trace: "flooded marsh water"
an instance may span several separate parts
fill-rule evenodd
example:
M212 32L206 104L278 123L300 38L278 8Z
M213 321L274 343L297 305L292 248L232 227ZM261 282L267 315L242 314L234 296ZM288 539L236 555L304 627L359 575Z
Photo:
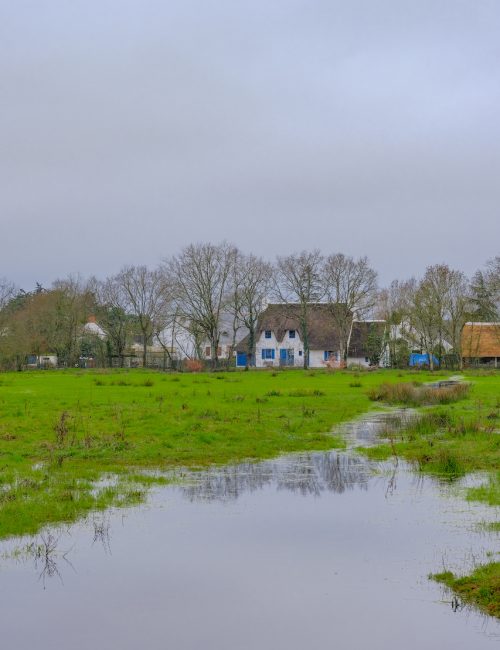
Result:
M376 464L350 451L289 455L272 461L247 463L190 474L183 483L154 489L146 506L97 514L76 525L46 531L33 539L12 540L1 545L0 576L0 611L3 647L16 650L60 648L83 649L217 649L326 648L415 649L428 648L479 649L499 647L500 625L457 602L427 575L445 568L461 572L498 550L498 535L482 531L479 523L494 519L494 509L462 500L458 487L416 475L404 462ZM382 422L376 418L348 429L352 440L368 444Z

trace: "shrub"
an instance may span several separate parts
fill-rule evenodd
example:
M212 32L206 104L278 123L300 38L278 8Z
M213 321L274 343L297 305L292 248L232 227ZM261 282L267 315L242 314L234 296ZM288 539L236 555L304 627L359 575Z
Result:
M202 361L201 360L193 359L186 359L184 363L185 370L188 372L200 372L203 370L204 366Z

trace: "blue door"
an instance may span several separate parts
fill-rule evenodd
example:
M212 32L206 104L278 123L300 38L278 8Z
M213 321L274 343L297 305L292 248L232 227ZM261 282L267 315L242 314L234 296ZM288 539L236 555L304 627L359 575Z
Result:
M241 366L245 367L247 363L247 354L244 352L237 352L237 366Z
M287 349L280 349L280 363L286 363L288 358L288 353Z

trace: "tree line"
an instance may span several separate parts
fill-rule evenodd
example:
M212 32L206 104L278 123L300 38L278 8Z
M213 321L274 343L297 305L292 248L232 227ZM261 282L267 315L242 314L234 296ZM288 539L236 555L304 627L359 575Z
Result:
M347 359L349 336L353 319L377 318L387 320L387 340L392 365L405 366L409 347L417 347L428 353L441 359L447 350L461 364L461 336L466 321L498 321L500 317L500 255L491 260L469 278L461 271L442 264L428 266L422 277L394 281L387 287L379 287L377 275L366 256L356 258L340 253L324 255L317 249L277 257L274 263L252 254L245 254L229 242L192 244L153 267L125 265L118 273L104 279L72 277L55 281L49 289L37 284L32 291L21 290L6 279L0 279L0 366L22 369L29 355L52 353L57 355L61 365L74 366L82 356L94 355L101 365L122 364L132 340L141 341L143 366L147 364L148 346L154 343L161 348L169 362L177 354L190 359L204 359L204 346L209 347L214 366L218 364L217 353L222 334L230 327L233 344L246 332L248 336L248 361L252 366L259 319L268 302L298 305L299 323L304 349L304 366L308 363L310 310L315 303L327 303L338 334L342 358ZM99 337L82 329L91 313L107 336Z

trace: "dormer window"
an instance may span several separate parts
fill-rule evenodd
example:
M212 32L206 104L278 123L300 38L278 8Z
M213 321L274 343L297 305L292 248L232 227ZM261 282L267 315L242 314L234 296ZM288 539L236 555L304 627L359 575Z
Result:
M271 330L265 330L265 338L267 339L271 339L272 334Z
M294 330L289 330L289 339L294 339L296 335L296 331Z

